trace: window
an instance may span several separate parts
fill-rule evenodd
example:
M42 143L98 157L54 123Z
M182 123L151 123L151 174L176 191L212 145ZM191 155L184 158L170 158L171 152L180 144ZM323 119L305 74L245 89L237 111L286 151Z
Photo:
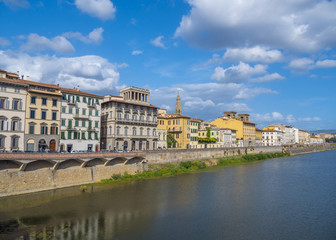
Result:
M118 113L117 115L117 119L121 119L121 113Z
M57 135L58 133L58 127L56 126L51 126L50 130L50 134L53 135Z
M35 130L35 126L32 124L30 125L29 126L29 134L34 134Z
M19 137L18 136L14 136L12 137L11 148L13 149L18 148L19 144Z
M82 115L86 115L86 109L82 109Z
M76 108L76 114L79 115L79 108Z
M6 92L6 87L5 86L1 86L0 89L0 91Z
M41 114L41 119L45 120L46 118L46 111L42 111Z
M98 128L99 126L99 122L97 120L95 123L95 128Z
M3 131L7 131L8 127L8 123L6 118L2 117L1 119L0 117L0 130Z
M8 109L8 100L4 98L0 98L0 108L3 109Z
M138 134L137 133L136 128L133 128L133 134L134 136Z
M76 101L79 102L80 102L80 97L78 96L76 96Z
M88 139L91 140L92 138L92 133L90 131L88 134Z
M95 140L98 140L98 133L95 133Z
M141 127L140 132L140 136L144 135L143 134L143 129Z
M83 102L86 103L87 102L86 97L83 97Z
M58 112L54 111L52 113L52 120L57 120L57 113Z
M180 120L176 120L176 124L179 125L180 124Z
M21 123L19 119L12 119L11 126L11 131L21 131Z
M61 139L65 139L65 132L63 130L61 133Z
M124 131L125 136L129 135L128 134L128 128L125 128Z
M72 127L72 120L68 120L68 128L71 129Z
M89 110L89 116L92 116L92 110Z
M47 105L47 98L42 98L42 105Z
M12 109L15 110L21 110L22 109L22 105L21 101L17 99L13 99L12 104Z
M65 126L65 124L66 120L64 119L61 120L61 125L64 126Z
M177 140L179 138L179 134L177 132L176 137Z
M56 108L57 104L57 99L53 99L52 102L52 106L55 106Z
M31 119L35 119L35 112L36 110L35 109L31 109L30 112L30 117Z
M75 120L75 126L78 127L79 125L79 121L77 120Z
M85 127L86 125L86 121L84 120L82 120L82 127Z
M86 139L85 132L82 132L82 134L81 138L85 140Z
M117 127L117 135L121 134L120 133L120 129L121 128Z
M40 134L48 134L48 129L47 125L41 125L41 129Z
M71 139L72 138L72 134L69 130L68 135L68 139Z
M89 124L88 129L91 130L92 128L92 121L89 121Z
M147 136L150 136L150 129L147 129Z
M4 135L0 135L0 148L4 148L5 146L5 136Z
M31 104L36 104L36 96L31 96Z
M69 110L69 114L72 114L73 111L71 110L73 110L70 106Z
M65 113L66 111L66 107L62 107L62 113Z
M97 109L95 112L95 116L98 116L99 115L99 111Z

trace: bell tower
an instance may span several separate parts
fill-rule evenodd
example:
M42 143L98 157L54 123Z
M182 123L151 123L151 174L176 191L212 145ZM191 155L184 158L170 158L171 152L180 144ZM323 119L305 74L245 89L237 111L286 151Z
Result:
M175 114L177 114L182 115L182 111L180 99L179 92L177 94L176 103L175 110Z

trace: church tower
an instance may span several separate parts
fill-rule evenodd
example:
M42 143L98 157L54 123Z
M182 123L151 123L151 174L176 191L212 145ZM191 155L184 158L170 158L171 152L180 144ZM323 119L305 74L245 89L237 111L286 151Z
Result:
M180 99L179 92L177 94L176 103L175 110L175 114L177 114L182 115L182 111Z

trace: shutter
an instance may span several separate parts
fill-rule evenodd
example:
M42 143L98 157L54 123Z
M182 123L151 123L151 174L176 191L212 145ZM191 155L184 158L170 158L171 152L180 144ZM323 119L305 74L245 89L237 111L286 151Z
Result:
M14 101L14 100L12 100L12 110L14 110L14 104L15 106Z
M5 101L5 108L8 109L9 109L9 102L7 98Z
M22 110L22 101L20 101L19 104L19 110Z
M18 124L18 131L21 131L22 125L21 121L19 121Z
M10 129L12 132L13 128L13 121L11 121L11 127Z
M6 119L4 122L4 131L7 131L8 129L8 121Z

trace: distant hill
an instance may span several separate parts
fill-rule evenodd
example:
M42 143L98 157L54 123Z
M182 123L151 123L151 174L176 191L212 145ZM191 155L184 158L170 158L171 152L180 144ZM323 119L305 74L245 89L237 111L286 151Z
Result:
M336 134L336 130L314 130L310 131L311 135L312 133L316 134L323 133Z

